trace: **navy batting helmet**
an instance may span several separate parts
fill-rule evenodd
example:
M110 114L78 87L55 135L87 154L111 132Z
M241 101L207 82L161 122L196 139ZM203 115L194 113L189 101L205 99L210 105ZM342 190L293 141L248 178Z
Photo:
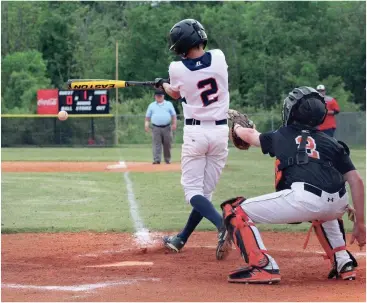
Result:
M186 56L188 52L191 48L200 44L204 44L204 49L207 43L207 35L204 28L197 20L191 19L185 19L175 24L170 31L170 39L171 43L170 50L174 51L177 55Z

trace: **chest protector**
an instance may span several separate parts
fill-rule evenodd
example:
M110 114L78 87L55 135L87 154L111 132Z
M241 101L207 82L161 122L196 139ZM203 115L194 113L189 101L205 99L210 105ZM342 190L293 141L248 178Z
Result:
M333 166L332 161L324 161L319 158L309 157L306 146L308 142L308 137L311 133L307 130L302 130L301 139L300 143L298 146L295 156L287 158L276 158L275 163L275 189L278 190L279 185L283 178L283 171L287 168L294 165L303 165L307 164L311 161L312 162L316 162L329 167Z

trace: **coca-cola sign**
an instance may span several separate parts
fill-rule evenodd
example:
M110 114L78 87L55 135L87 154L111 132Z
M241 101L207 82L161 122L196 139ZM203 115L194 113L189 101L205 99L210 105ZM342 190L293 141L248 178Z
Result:
M57 114L58 112L58 89L44 89L42 90L38 90L37 95L37 113L41 115L44 114Z
M37 100L37 105L40 106L53 106L57 105L57 100L58 102L57 98L52 98L48 99L41 99Z

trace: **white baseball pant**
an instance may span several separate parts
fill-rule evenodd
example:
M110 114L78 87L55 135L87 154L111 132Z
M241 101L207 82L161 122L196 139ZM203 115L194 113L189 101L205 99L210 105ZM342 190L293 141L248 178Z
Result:
M292 183L291 189L288 189L248 199L243 202L241 206L254 223L279 224L314 221L314 220L327 221L322 224L327 238L332 248L339 247L345 245L342 232L340 230L337 218L340 218L346 211L348 203L348 195L347 191L341 198L338 192L332 194L322 191L320 196L305 190L304 187L305 183L301 182ZM347 252L344 250L336 253L336 257L338 262L338 270L347 262L351 260Z
M216 125L214 121L201 121L201 125L185 125L184 130L181 160L181 166L182 170L181 183L183 187L186 201L189 203L192 197L196 195L202 195L210 201L228 157L228 141L229 129L228 125Z

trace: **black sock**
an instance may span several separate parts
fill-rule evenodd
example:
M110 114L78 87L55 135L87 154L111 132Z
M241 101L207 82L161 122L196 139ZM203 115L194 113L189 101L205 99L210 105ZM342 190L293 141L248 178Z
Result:
M191 198L190 202L194 209L200 213L200 214L211 222L216 226L218 230L221 228L223 220L221 214L216 210L214 206L208 199L201 195L196 195Z
M193 208L190 214L187 222L185 227L184 228L177 236L179 237L186 243L188 239L192 233L201 221L203 217L200 213Z

